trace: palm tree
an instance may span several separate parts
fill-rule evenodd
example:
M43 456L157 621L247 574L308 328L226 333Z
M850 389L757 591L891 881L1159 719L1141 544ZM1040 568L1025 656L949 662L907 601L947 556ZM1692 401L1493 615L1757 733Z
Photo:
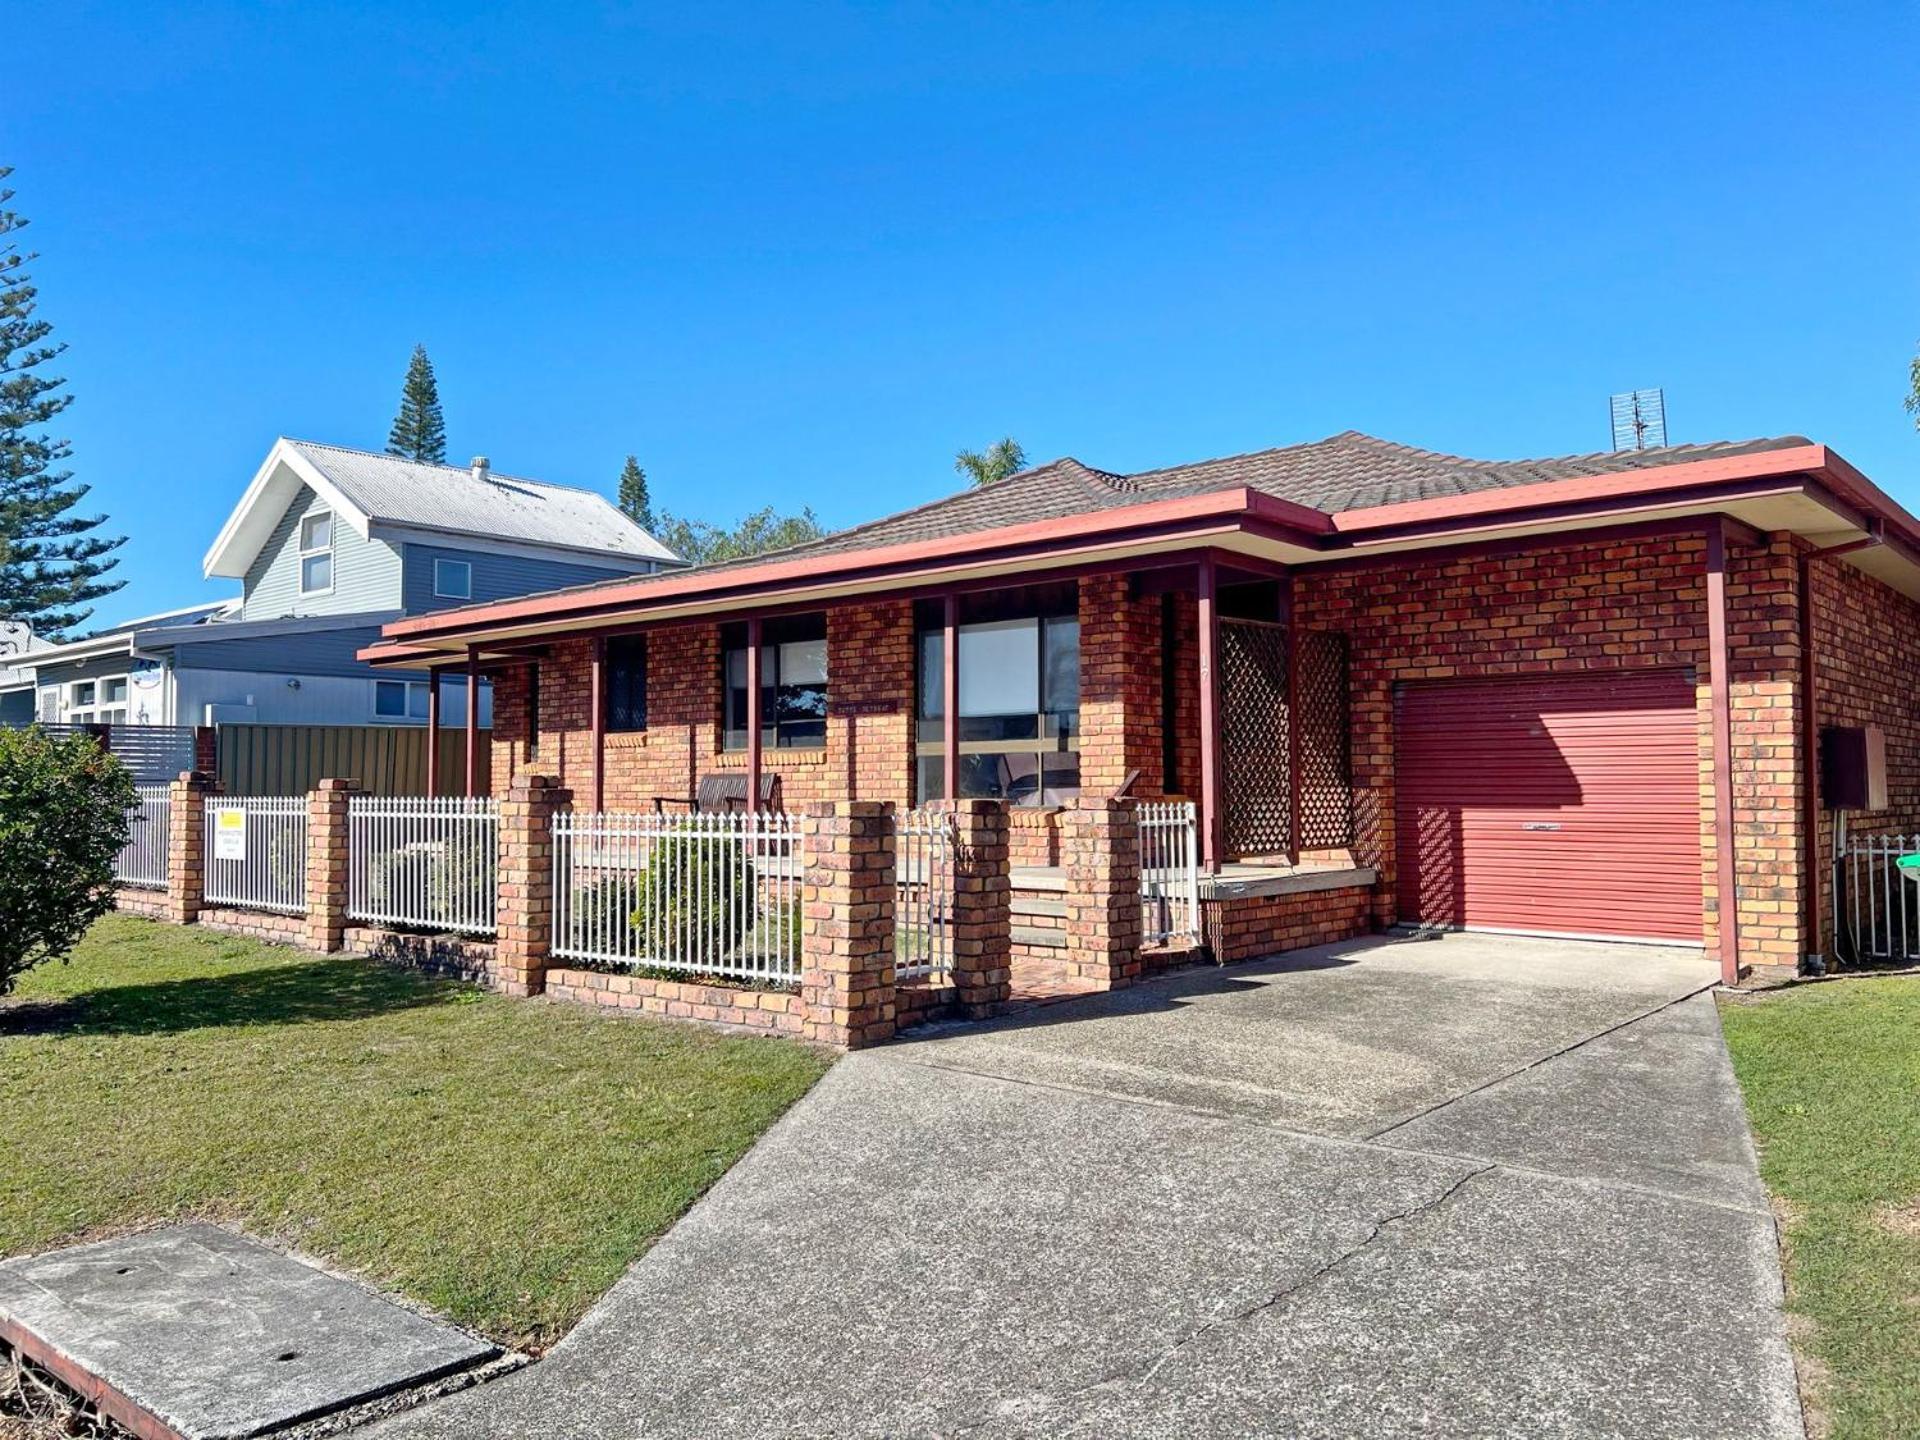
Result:
M1025 451L1016 440L1008 436L990 446L984 453L962 450L955 456L955 470L979 486L990 485L1018 472L1026 466Z

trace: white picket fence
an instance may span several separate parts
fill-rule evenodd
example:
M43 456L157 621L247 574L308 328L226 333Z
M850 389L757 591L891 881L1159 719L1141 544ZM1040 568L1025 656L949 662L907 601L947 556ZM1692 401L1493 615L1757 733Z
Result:
M1142 915L1144 940L1150 944L1199 943L1200 936L1199 871L1196 807L1192 802L1142 802L1137 809L1140 833Z
M136 785L137 802L126 811L129 831L128 842L116 858L115 875L119 882L127 886L165 889L169 878L169 841L171 810L170 789L166 784Z
M209 797L206 803L205 898L209 903L284 913L302 913L306 907L308 797L304 796Z
M1920 963L1920 887L1903 877L1895 862L1902 856L1920 854L1920 836L1851 836L1847 846L1847 896L1841 907L1841 920L1848 924L1859 961L1909 964Z
M801 975L801 896L804 872L804 843L800 820L777 812L677 815L564 812L555 817L552 952L559 959L778 983L796 983Z
M937 984L950 981L952 960L951 911L958 823L952 813L918 808L896 815L896 906L895 919L896 979L901 980L928 979Z
M352 795L348 802L348 919L371 923L474 934L492 933L496 928L498 809L494 799L482 797L403 797Z

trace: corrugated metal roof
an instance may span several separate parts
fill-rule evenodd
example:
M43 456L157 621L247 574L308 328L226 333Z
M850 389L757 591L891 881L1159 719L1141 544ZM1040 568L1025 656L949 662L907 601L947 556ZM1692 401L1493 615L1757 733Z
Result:
M508 541L589 550L641 560L674 561L679 558L597 492L491 472L483 480L464 467L416 462L389 455L305 441L286 441L373 520Z

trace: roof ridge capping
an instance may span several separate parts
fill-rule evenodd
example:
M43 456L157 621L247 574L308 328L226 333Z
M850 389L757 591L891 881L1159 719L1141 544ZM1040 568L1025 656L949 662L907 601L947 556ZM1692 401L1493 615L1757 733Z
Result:
M353 455L399 464L423 466L471 477L473 467L445 461L420 461L387 452L329 442L313 441L290 436L280 436L281 440L292 445ZM508 473L489 468L487 479L492 482L501 482L568 491L607 498L604 491L590 486Z

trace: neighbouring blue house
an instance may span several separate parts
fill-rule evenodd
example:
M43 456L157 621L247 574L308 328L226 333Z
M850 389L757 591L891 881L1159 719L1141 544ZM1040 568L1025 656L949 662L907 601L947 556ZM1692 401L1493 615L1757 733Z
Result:
M383 454L284 438L277 441L202 561L203 576L241 580L240 596L125 623L82 639L8 657L18 676L32 675L33 714L44 722L173 725L252 722L274 724L421 724L427 716L427 676L376 671L355 658L389 620L456 605L500 599L682 565L682 560L597 492L493 473L484 457L465 467L419 463ZM464 723L464 682L450 676L443 681L443 724ZM482 684L478 724L490 725L490 690Z

